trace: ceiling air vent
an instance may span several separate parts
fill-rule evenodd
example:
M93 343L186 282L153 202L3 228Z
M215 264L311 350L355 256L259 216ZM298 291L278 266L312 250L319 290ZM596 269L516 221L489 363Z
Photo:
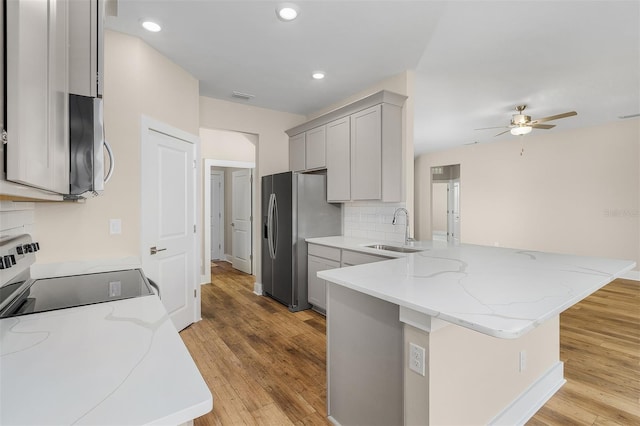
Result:
M233 91L232 96L233 97L239 99L246 100L246 101L250 100L255 97L255 95L244 93L236 91Z

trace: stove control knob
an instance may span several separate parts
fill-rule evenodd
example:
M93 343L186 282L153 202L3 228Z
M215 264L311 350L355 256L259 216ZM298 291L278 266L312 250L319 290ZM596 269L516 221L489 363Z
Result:
M5 255L3 259L4 260L4 264L5 268L10 268L12 266L11 257L9 255Z
M9 255L12 265L16 265L17 262L16 261L15 255L11 254L12 255Z
M24 250L23 246L20 245L16 247L16 250L17 254L22 255L24 254Z
M0 257L0 270L5 269L5 267L4 262L2 257Z
M25 254L29 252L30 252L30 244L25 244L24 246L23 244L23 249L25 253Z
M31 244L26 244L28 245L25 245L26 250L28 253L32 253L33 252L33 248Z
M31 243L32 252L34 252L38 251L38 247L37 247L36 243Z
M39 251L40 249L39 242L35 242L36 251Z

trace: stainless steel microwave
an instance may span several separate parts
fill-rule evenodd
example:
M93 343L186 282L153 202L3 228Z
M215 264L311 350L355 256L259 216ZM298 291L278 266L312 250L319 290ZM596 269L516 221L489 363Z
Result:
M104 137L102 98L100 98L69 94L69 131L70 153L70 193L64 196L65 199L74 200L93 197L101 194L104 189L104 185L111 177L114 167L114 157L111 149ZM105 151L108 156L109 170L105 173Z

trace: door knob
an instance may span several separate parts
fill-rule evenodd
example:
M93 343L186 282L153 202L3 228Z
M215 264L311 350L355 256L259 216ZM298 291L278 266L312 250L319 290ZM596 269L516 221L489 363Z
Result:
M165 248L159 249L155 246L151 247L150 248L150 255L154 255L161 251L163 251L168 250Z
M232 222L231 225L233 227L235 227L235 223Z

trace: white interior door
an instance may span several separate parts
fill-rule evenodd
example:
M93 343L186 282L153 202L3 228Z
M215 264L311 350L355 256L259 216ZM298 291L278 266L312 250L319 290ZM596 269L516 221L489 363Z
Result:
M251 273L252 248L251 221L252 202L251 175L251 169L245 169L232 172L232 263L233 267L247 273Z
M223 259L224 255L224 176L224 172L220 171L213 171L211 174L211 209L210 216L211 238L211 260L218 260Z
M142 203L141 207L142 247L142 263L146 275L158 284L162 301L177 329L181 330L193 322L195 317L196 279L197 265L195 223L195 145L196 137L159 123L153 123L149 120L143 120L141 174L142 172Z

